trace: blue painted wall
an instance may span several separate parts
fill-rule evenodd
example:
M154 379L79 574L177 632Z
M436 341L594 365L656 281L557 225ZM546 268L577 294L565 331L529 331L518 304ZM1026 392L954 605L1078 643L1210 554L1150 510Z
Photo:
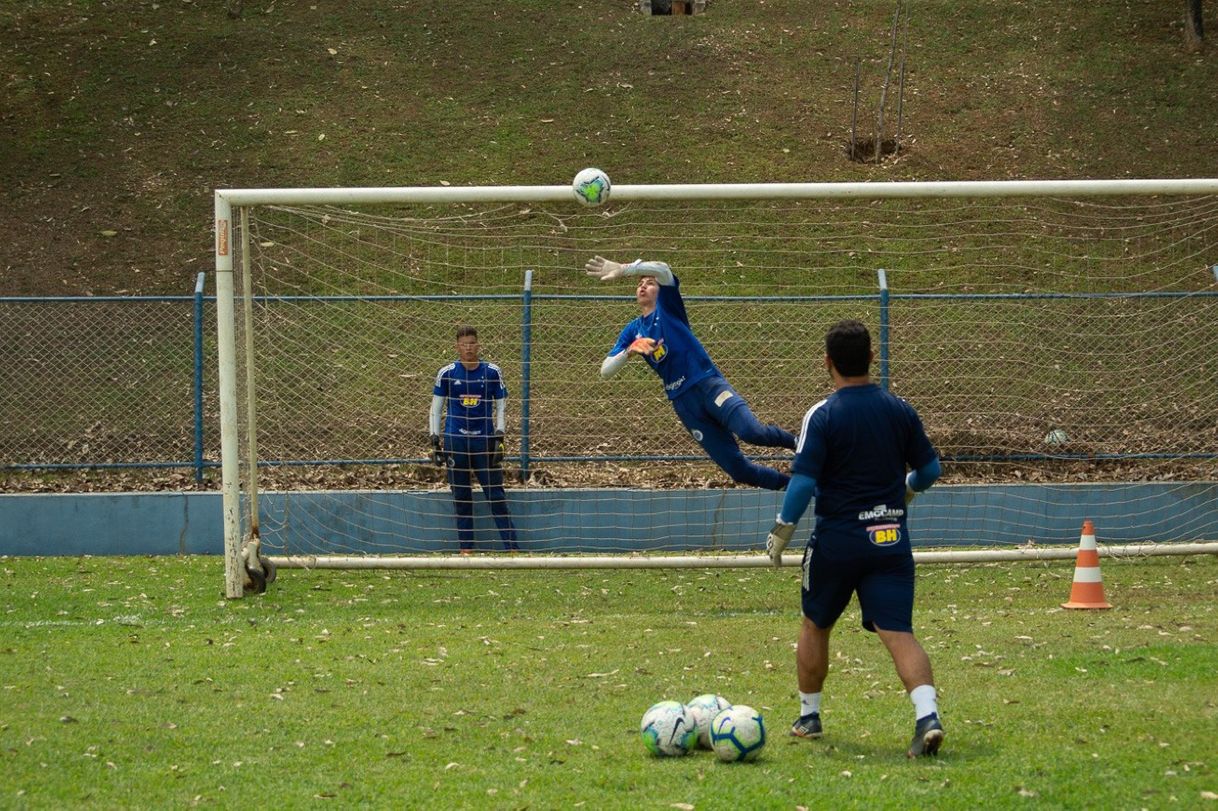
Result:
M1218 540L1218 482L1124 484L939 486L918 497L909 524L916 546L1007 546L1031 540L1040 544L1075 544L1084 519L1092 518L1102 543ZM629 550L757 550L780 505L779 493L741 488L737 490L509 490L509 501L525 549L534 551L593 552ZM116 494L0 494L0 555L116 555L219 554L222 550L222 513L219 493L124 493ZM408 551L452 552L455 546L451 521L436 521L434 516L451 514L448 492L351 491L335 493L267 493L261 498L263 537L270 552L319 553L323 543L334 553L403 553L393 540L406 537ZM478 500L476 530L482 548L498 548L497 535L483 501ZM809 516L801 524L800 537L807 536Z

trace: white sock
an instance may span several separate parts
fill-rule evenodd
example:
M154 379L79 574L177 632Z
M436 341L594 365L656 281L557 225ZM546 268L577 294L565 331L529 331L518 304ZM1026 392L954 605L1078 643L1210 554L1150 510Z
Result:
M909 696L915 707L915 719L919 720L929 715L937 713L937 696L935 687L929 684L925 684L914 688L909 692Z
M820 692L812 693L808 693L800 692L801 717L814 713L819 713L822 694Z

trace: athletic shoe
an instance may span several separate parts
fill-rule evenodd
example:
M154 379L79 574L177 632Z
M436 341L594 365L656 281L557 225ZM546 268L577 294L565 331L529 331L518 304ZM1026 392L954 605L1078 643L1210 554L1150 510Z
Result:
M463 547L458 551L460 551L460 555L464 556L468 556L473 554L473 547Z
M914 735L907 753L907 758L913 758L921 756L935 756L938 751L945 735L942 725L937 714L933 713L922 718L917 721Z
M821 721L819 713L814 712L800 717L793 725L790 734L797 737L812 739L817 739L821 738L823 733Z

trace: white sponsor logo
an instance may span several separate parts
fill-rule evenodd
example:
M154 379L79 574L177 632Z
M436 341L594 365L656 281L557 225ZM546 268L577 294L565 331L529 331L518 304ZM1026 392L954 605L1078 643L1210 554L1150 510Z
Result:
M723 404L733 396L733 392L729 391L723 391L714 400L716 407L722 407Z
M685 381L685 376L683 376L678 379L670 383L665 385L665 391L672 391L678 389Z
M863 521L868 521L878 519L898 519L905 515L904 508L888 508L885 504L880 504L870 510L863 511L858 514L858 520Z

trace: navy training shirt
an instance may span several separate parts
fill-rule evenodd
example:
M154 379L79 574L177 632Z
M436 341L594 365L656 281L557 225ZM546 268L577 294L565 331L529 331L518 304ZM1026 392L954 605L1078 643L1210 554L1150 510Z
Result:
M615 355L624 350L637 338L652 338L656 343L656 350L643 358L660 377L669 400L673 400L691 388L693 384L712 376L722 376L700 342L692 332L679 287L679 282L674 272L672 285L660 285L655 309L651 314L638 316L624 327L609 355Z
M483 361L473 371L467 368L459 360L439 369L432 394L446 398L446 417L444 433L450 436L492 436L495 432L494 421L496 401L507 397L508 393L499 366Z
M859 538L866 535L872 543L862 546L851 543L850 551L910 549L906 524L905 495L906 466L917 470L938 457L913 406L873 383L840 388L805 413L791 471L815 478L817 485L815 508L817 537L832 542L835 537Z

